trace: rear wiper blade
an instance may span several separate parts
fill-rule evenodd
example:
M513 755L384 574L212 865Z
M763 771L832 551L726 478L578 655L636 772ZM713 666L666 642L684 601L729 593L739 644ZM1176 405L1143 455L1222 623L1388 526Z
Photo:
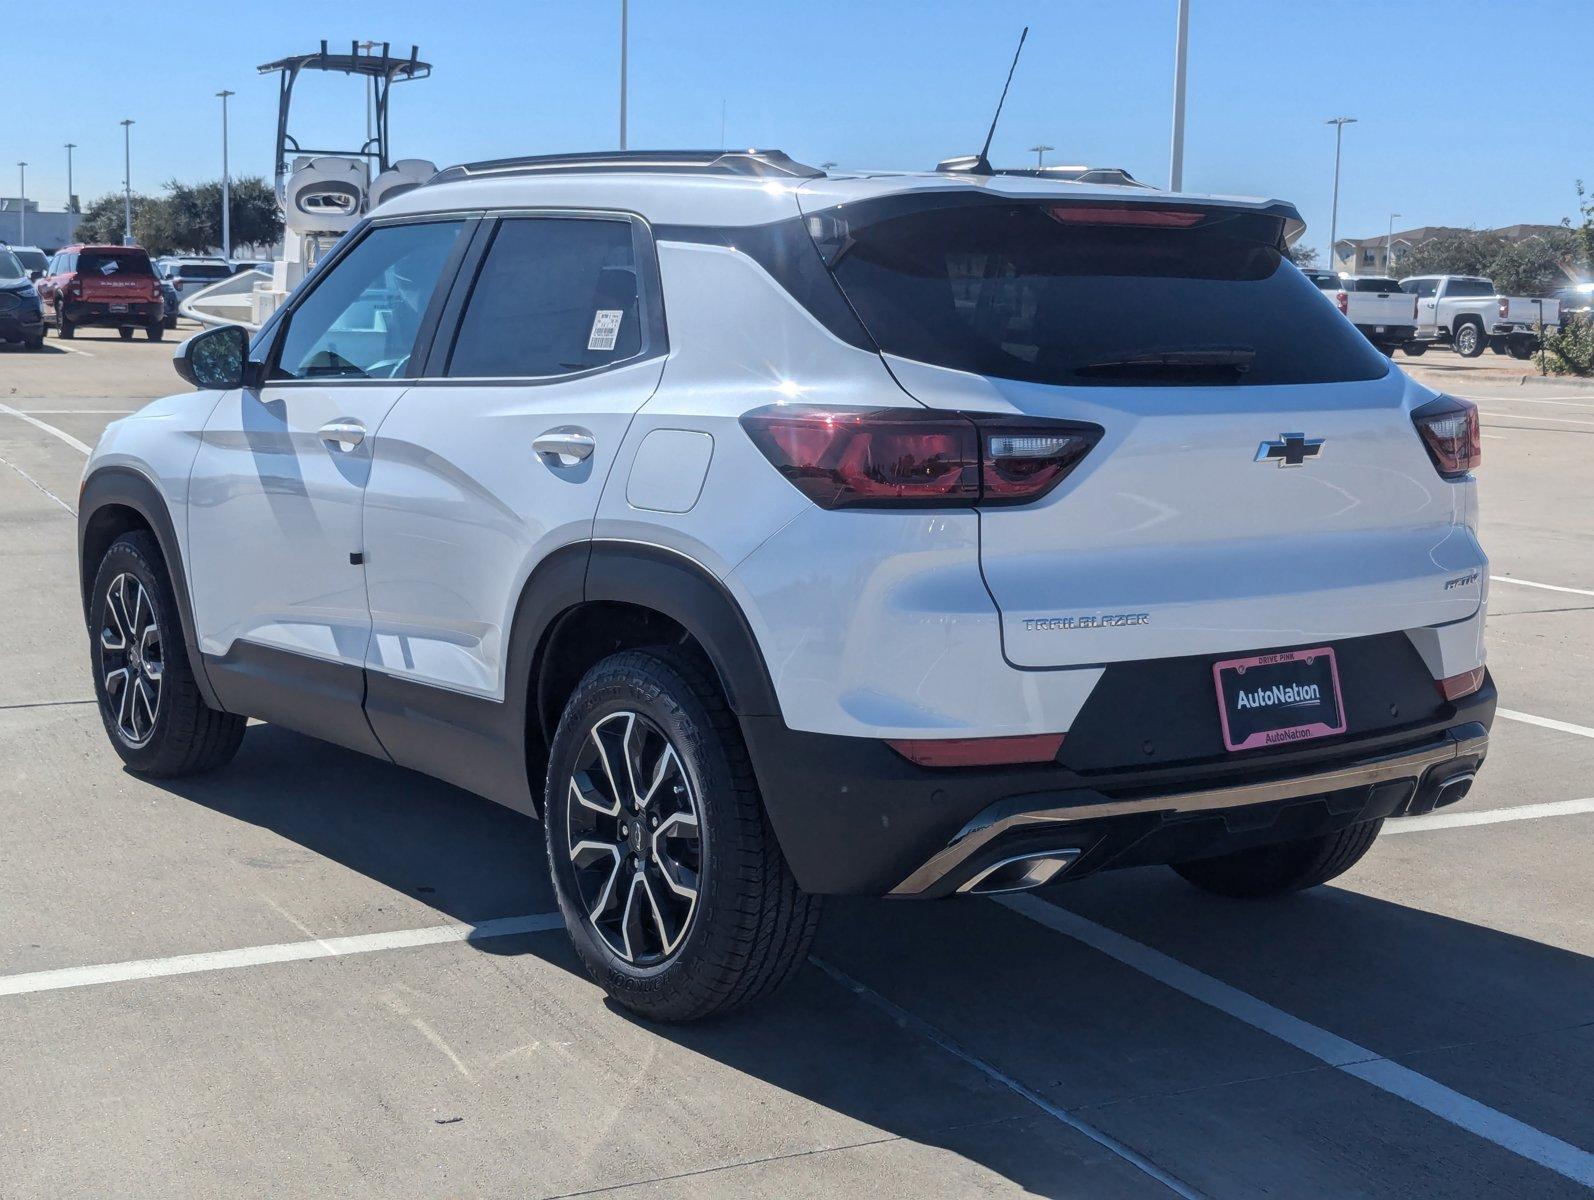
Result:
M1125 368L1191 367L1228 367L1243 371L1249 368L1256 355L1255 349L1247 347L1203 347L1197 348L1155 350L1131 356L1093 361L1079 368L1075 373L1087 373Z

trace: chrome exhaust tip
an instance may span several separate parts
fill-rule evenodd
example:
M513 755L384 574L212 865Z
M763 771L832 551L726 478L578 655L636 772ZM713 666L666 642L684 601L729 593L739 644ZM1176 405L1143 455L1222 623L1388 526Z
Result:
M1075 847L1031 852L1002 859L984 868L957 889L960 894L988 895L1026 890L1048 884L1072 865L1079 857L1081 851Z
M1458 802L1467 795L1476 777L1475 772L1465 772L1448 777L1438 784L1432 808L1438 808Z

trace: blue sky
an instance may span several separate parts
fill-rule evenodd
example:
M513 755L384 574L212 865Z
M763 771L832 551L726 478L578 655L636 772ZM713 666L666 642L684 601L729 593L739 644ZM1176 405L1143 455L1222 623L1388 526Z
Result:
M1346 131L1339 228L1342 235L1377 235L1395 210L1397 225L1552 222L1572 213L1574 179L1594 180L1594 2L1583 0L1192 0L1185 188L1190 190L1279 196L1297 202L1309 224L1306 243L1326 248L1333 162L1332 115L1359 117ZM1047 160L1122 166L1149 183L1166 183L1175 0L982 0L631 0L631 146L718 145L723 101L728 144L778 147L807 162L912 169L979 148L1020 27L1032 29L991 157L1003 166L1034 161L1024 148L1043 141L1059 148ZM395 87L392 118L396 154L449 162L519 153L611 148L616 144L618 0L346 0L336 5L289 0L245 7L173 0L139 6L92 3L93 15L27 2L12 11L6 58L20 70L0 130L0 165L29 160L28 194L55 209L65 200L65 141L77 142L75 188L86 199L121 187L121 117L132 116L134 187L219 175L219 88L231 88L233 172L269 172L276 82L255 72L258 63L314 47L323 35L336 47L366 36L419 47L436 68L431 80ZM335 75L302 86L304 132L353 140L363 129L363 98L354 81ZM0 166L0 195L15 192L16 167ZM115 49L96 70L96 43ZM66 46L75 69L52 66Z

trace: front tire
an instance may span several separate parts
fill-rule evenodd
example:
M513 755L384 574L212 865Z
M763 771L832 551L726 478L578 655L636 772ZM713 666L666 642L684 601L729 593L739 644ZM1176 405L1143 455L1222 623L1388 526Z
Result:
M221 766L234 757L244 733L245 718L211 709L201 697L189 662L178 615L178 606L157 541L143 530L123 534L114 541L101 562L94 581L89 616L94 681L102 721L112 745L132 771L155 778L197 774Z
M551 748L544 805L545 838L551 876L571 940L587 972L616 1002L646 1019L680 1023L722 1013L774 992L802 966L817 926L821 902L798 889L767 819L741 733L706 662L676 648L618 652L596 664L579 683L565 708Z
M64 311L58 309L57 316L57 331L58 337L64 340L71 340L75 335L76 327L65 315Z
M1369 850L1382 827L1382 818L1353 825L1331 834L1251 848L1216 857L1172 864L1174 870L1189 882L1203 890L1231 898L1264 898L1302 890L1328 882L1352 868Z

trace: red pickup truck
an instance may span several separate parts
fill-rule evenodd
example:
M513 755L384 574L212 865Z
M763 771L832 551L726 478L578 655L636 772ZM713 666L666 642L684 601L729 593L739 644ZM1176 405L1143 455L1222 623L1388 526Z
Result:
M105 245L74 245L63 248L51 260L46 274L36 285L59 337L71 339L79 326L115 326L124 340L133 338L135 330L142 327L151 341L162 340L164 308L160 284L147 252L143 248Z

